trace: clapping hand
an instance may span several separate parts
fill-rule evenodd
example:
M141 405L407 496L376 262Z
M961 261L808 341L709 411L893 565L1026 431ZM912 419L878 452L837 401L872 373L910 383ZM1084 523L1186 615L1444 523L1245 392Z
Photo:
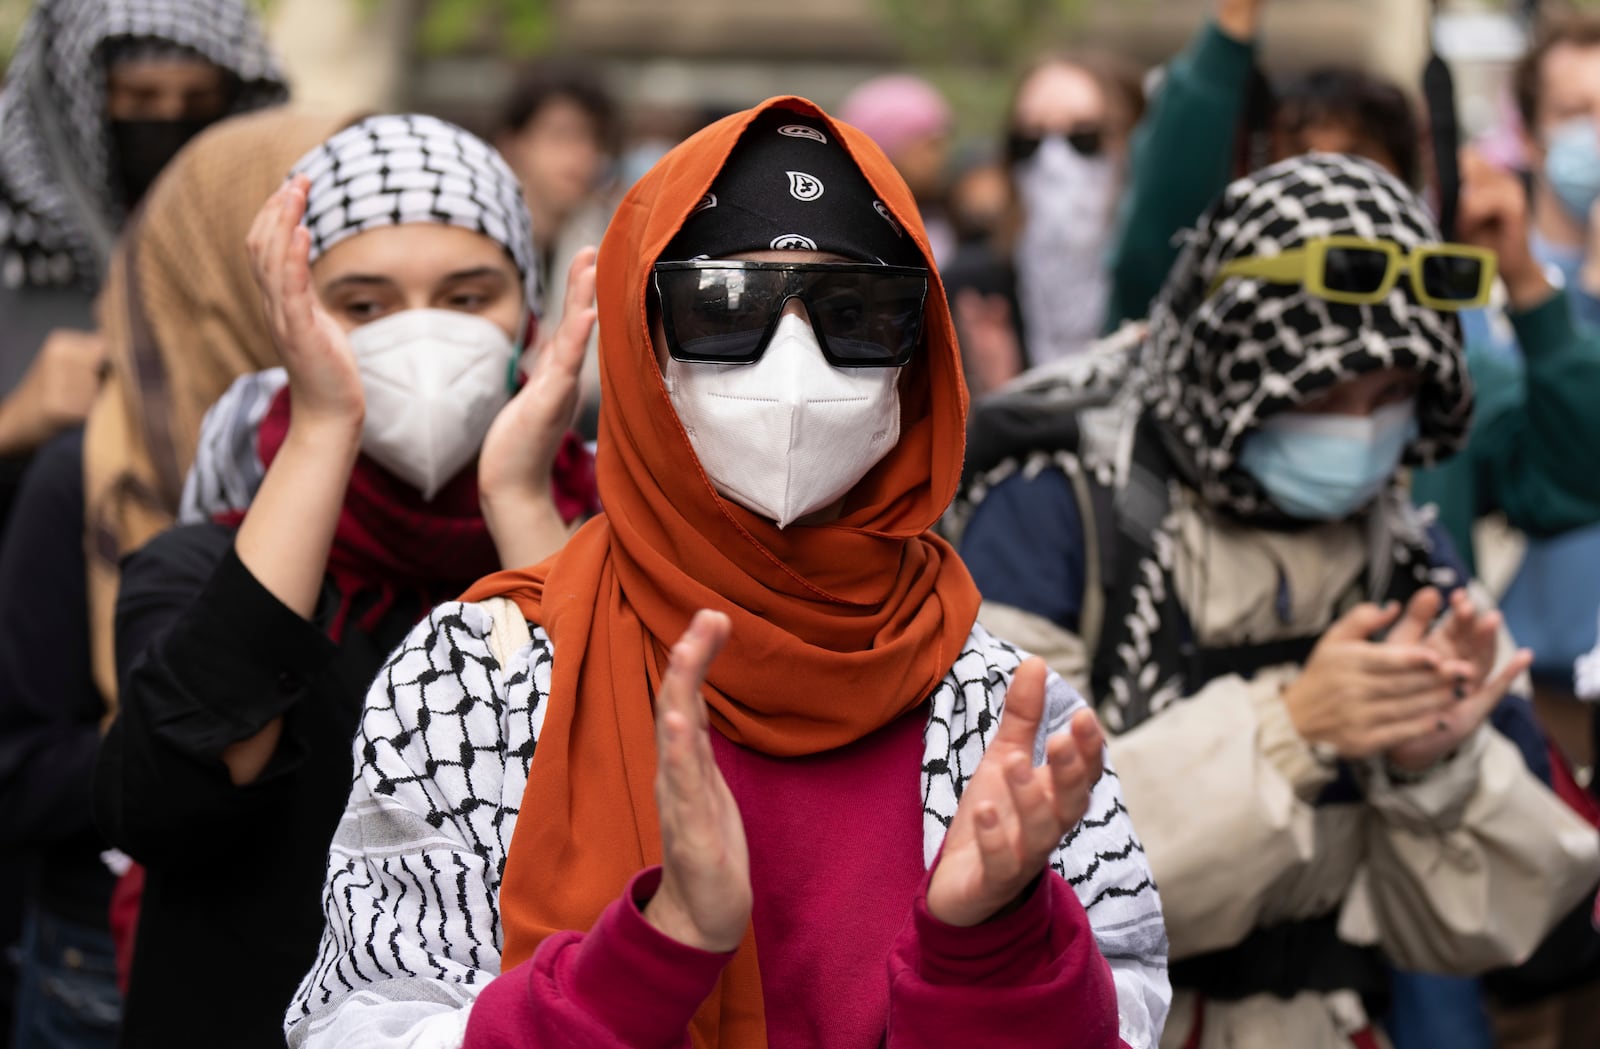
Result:
M644 909L644 918L660 931L679 942L708 951L727 952L737 948L748 925L753 904L747 845L739 809L715 762L709 735L709 724L701 691L707 670L730 634L728 616L702 609L671 651L669 664L656 697L657 770L655 792L662 839L663 877L657 892Z
M479 484L485 500L506 502L549 498L552 461L572 423L579 398L579 377L595 320L596 249L587 247L577 254L569 270L561 321L552 337L524 358L532 361L527 381L498 414L485 439L479 461Z
M364 397L355 360L343 330L319 302L310 284L310 233L301 222L306 206L309 178L298 174L271 196L256 217L246 240L252 271L262 293L269 326L288 374L295 421L299 425L324 420L342 424L359 423L364 413Z
M1452 707L1460 683L1476 674L1476 664L1425 640L1409 618L1382 642L1374 637L1395 627L1403 612L1398 603L1382 607L1367 602L1352 609L1325 630L1299 676L1284 689L1282 697L1298 734L1309 743L1331 745L1341 758L1360 759L1379 754L1438 729L1439 721ZM1421 614L1426 608L1414 602L1409 616Z
M1470 667L1470 672L1460 677L1452 690L1452 702L1441 709L1432 727L1386 750L1386 761L1403 771L1418 771L1431 767L1458 747L1490 714L1517 677L1531 666L1532 656L1528 650L1518 651L1495 673L1501 617L1500 612L1479 610L1464 587L1455 590L1450 600L1450 614L1443 622L1435 622L1444 602L1438 590L1429 586L1415 594L1386 642L1401 645L1426 644L1448 663Z
M1047 741L1045 765L1033 767L1034 746L1045 709L1046 668L1042 661L1033 658L1020 665L1008 690L1000 725L973 777L964 790L928 888L927 907L934 918L953 926L972 926L988 920L1012 905L1044 868L1054 850L1085 814L1092 789L1103 773L1103 733L1093 713L1082 709L1072 719L1069 730L1051 735Z

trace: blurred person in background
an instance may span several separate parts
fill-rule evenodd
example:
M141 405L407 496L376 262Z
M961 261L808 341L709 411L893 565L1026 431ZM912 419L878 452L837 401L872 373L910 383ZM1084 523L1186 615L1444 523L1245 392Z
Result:
M1365 71L1345 66L1330 66L1313 69L1288 79L1274 90L1268 130L1270 159L1276 160L1309 152L1332 152L1364 157L1391 172L1413 189L1422 188L1422 153L1425 143L1413 103L1397 85Z
M1540 711L1567 757L1591 770L1590 793L1600 728L1594 707L1577 702L1570 668L1593 644L1593 625L1600 610L1600 493L1593 462L1600 443L1593 407L1600 401L1600 348L1591 344L1585 357L1561 364L1519 305L1514 289L1506 306L1473 318L1473 370L1484 386L1521 392L1537 410L1536 424L1566 431L1560 460L1551 467L1533 463L1551 476L1541 520L1525 521L1515 510L1478 491L1478 505L1463 505L1470 486L1449 470L1417 478L1417 498L1438 502L1445 520L1503 509L1509 522L1527 532L1528 542L1501 603L1509 625L1536 652L1533 671ZM1596 332L1600 327L1600 15L1575 13L1546 20L1512 76L1522 130L1522 146L1531 177L1531 202L1513 174L1493 172L1526 218L1520 233L1524 254L1537 261L1566 304L1559 319ZM1600 1044L1600 937L1591 930L1588 914L1573 912L1565 929L1528 966L1486 980L1498 1042L1508 1049L1566 1048Z
M945 207L955 239L957 256L965 248L992 245L1001 233L1009 213L1010 191L1006 169L995 150L979 144L971 144L957 151L950 175Z
M1191 226L1237 173L1242 117L1246 114L1255 68L1255 44L1265 0L1217 0L1214 17L1206 21L1188 47L1168 64L1149 109L1133 136L1128 192L1110 251L1111 289L1105 329L1145 317L1181 251L1174 235ZM1362 156L1379 164L1415 188L1420 182L1421 130L1411 102L1397 86L1358 70L1332 66L1293 77L1274 92L1268 120L1269 161L1315 150Z
M0 479L0 503L7 503L25 459L53 434L82 422L99 382L106 351L90 311L119 231L159 172L189 138L219 118L285 98L286 88L257 22L243 0L39 0L27 18L0 97L0 314L0 453L10 480Z
M201 128L224 116L282 99L287 91L255 18L241 0L40 0L29 14L0 92L0 378L0 535L34 453L54 435L80 424L101 383L107 350L95 324L92 306L119 231L162 167ZM19 988L23 1006L12 1016L9 952L0 952L0 1031L32 1028L21 1044L50 1044L48 1032L101 1045L114 1029L118 1002L105 967L103 908L78 909L71 910L88 924L52 926L50 916L39 916L20 952L28 982ZM0 866L0 945L15 941L24 886L11 858L25 851L18 840ZM63 1005L53 989L84 996Z
M521 181L532 218L535 246L546 282L540 301L548 331L559 326L565 299L566 275L579 251L600 243L615 204L615 169L620 143L619 117L615 100L598 78L585 69L549 61L529 67L502 103L494 143ZM600 397L598 365L592 340L583 371L579 429L591 438Z
M938 266L947 265L955 249L955 234L946 211L946 179L953 114L943 94L927 80L910 74L890 74L868 80L851 91L840 105L839 118L865 132L888 156L915 196Z
M119 1009L106 917L115 877L100 855L110 845L93 826L89 789L104 722L115 696L109 619L120 557L171 523L203 412L239 373L276 362L241 246L250 220L293 161L337 127L336 121L275 107L220 123L185 148L154 187L123 248L113 255L101 300L110 367L84 437L74 431L51 442L36 456L17 495L17 518L0 548L0 845L26 859L32 874L25 898L31 922L43 930L24 944L22 988L28 1020L18 1045L107 1044L114 1037ZM88 567L97 587L86 594L85 473L90 479L88 504L106 514L88 546ZM92 636L87 616L94 596L108 607L101 637ZM106 648L104 677L91 675L93 645Z
M1144 98L1137 72L1111 55L1057 53L1036 60L1019 79L1008 111L1004 148L1012 195L1011 212L995 254L984 264L965 265L948 274L970 383L977 393L998 386L1028 368L1066 357L1090 345L1104 325L1108 288L1106 263L1117 209L1127 175L1129 135L1143 112Z
M518 181L488 144L445 122L422 116L379 116L342 130L299 160L290 181L264 204L248 236L249 259L283 366L239 378L205 419L179 522L126 559L118 601L119 705L98 757L93 798L98 825L147 871L121 1043L129 1047L184 1045L281 1046L283 1007L315 951L324 916L318 903L325 858L352 776L350 747L365 687L383 658L429 607L500 565L541 560L565 541L565 518L592 511L592 488L553 468L577 400L576 377L593 320L593 252L579 253L565 324L540 354L529 383L513 395L507 378L537 317L537 263Z
M1462 975L1521 961L1600 878L1600 837L1540 780L1547 753L1526 699L1504 696L1532 659L1511 644L1442 532L1410 503L1401 467L1447 457L1464 443L1473 405L1455 313L1488 300L1493 256L1480 246L1444 244L1419 198L1373 163L1318 152L1286 160L1230 185L1190 236L1146 326L1130 326L1092 353L1039 370L976 411L960 550L985 596L984 616L1084 688L1114 733L1110 748L1167 908L1175 999L1164 1047L1377 1046L1394 965Z

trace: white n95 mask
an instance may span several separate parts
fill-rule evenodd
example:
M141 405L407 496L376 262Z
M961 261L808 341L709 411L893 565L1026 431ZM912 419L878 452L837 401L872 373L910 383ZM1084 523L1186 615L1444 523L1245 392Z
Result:
M400 312L354 329L347 335L362 382L366 406L361 445L363 452L393 474L419 489L428 501L476 455L494 419L509 398L505 378L516 348L501 327L482 317L450 310L416 309Z
M805 318L789 312L783 316L761 358L753 364L729 365L667 361L663 380L700 463L718 492L726 498L785 527L843 497L898 442L899 434L898 368L833 368L824 358L812 328Z

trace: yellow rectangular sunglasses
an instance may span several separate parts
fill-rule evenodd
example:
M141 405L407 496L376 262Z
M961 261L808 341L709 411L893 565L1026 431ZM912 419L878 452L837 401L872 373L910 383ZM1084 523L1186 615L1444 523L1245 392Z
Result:
M1450 312L1487 306L1496 273L1496 255L1490 250L1466 245L1446 243L1422 246L1407 253L1397 243L1346 235L1311 239L1300 246L1272 256L1249 256L1226 262L1213 282L1208 297L1229 277L1249 277L1273 283L1303 285L1308 293L1333 303L1374 304L1386 298L1402 275L1408 276L1417 301L1426 307Z

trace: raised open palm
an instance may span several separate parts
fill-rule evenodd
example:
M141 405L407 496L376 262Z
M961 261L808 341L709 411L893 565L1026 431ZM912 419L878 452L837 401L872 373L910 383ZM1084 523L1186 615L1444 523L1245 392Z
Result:
M310 279L310 233L300 221L305 212L309 180L298 174L271 196L256 217L246 240L253 274L262 293L269 326L289 377L293 408L297 415L346 420L360 418L364 411L364 397L354 357L344 332L318 301Z
M1029 659L1019 667L1008 690L1001 722L980 764L963 792L930 882L926 902L933 917L953 926L972 926L987 920L1011 905L1044 868L1054 850L1085 814L1092 789L1103 773L1103 733L1093 712L1083 709L1073 717L1069 731L1052 734L1047 743L1045 765L1033 767L1034 746L1045 709L1046 666L1040 659Z

